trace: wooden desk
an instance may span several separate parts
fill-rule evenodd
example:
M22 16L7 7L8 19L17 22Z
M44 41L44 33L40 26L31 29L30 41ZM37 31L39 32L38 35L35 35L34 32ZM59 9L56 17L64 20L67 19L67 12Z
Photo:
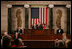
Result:
M24 29L24 34L31 35L45 35L54 34L54 29L50 30L51 29L45 29L41 30L33 29Z
M55 46L55 42L53 41L24 41L24 45L28 46L26 47L29 48L53 48Z
M27 29L25 29L24 32L24 34L20 35L23 41L25 46L27 46L27 48L53 48L55 45L55 40L57 39L61 40L62 39L62 35L60 34L54 34L54 29L50 30L51 29L39 30ZM66 36L68 37L66 38L71 39L71 36L69 35Z

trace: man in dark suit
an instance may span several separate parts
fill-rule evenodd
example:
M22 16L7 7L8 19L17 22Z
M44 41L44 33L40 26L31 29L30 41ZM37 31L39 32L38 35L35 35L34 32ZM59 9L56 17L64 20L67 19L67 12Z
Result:
M20 33L15 32L14 37L13 35L14 43L17 47L19 44L24 45L23 41L22 43L22 39L19 34Z
M43 28L42 24L39 24L38 27L39 30L43 29Z
M59 34L63 34L64 33L63 28L62 30L60 25L59 28L56 33Z
M38 29L38 25L36 25L36 29Z
M42 28L43 30L43 27L41 23L40 22L39 20L37 27L37 29L41 30Z
M18 26L17 32L20 34L22 34L22 29L19 27Z
M35 23L32 27L32 29L37 29L37 25Z
M2 48L10 48L11 44L11 36L7 34L9 33L5 32L4 31L4 35L2 37Z
M17 39L21 38L19 34L20 33L15 32L14 36L13 37L15 46L16 45L20 44L19 43L19 40Z

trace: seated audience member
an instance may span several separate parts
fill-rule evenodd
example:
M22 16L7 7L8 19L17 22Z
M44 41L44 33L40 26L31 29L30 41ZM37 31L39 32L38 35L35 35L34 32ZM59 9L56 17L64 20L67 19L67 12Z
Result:
M14 36L13 37L14 40L21 38L18 32L15 32Z
M63 34L64 33L63 28L62 30L60 25L59 28L56 33L59 34Z
M55 42L55 46L56 48L60 48L65 47L65 45L63 41L64 40L60 40L56 39Z
M22 29L19 27L18 26L17 32L20 34L22 34Z
M7 34L9 33L5 32L4 31L4 35L2 37L2 48L10 48L11 44L11 36Z
M65 43L67 39L66 34L67 33L63 33L62 35L62 39Z
M64 43L66 47L67 49L68 47L68 43L72 40L68 39L67 40L66 33L64 33L62 34Z
M14 40L14 45L17 47L19 47L19 44L24 45L20 36L19 33L16 32L13 38Z
M43 29L46 29L46 25L44 23L43 25Z
M57 48L59 46L58 39L56 39L55 42L55 47Z

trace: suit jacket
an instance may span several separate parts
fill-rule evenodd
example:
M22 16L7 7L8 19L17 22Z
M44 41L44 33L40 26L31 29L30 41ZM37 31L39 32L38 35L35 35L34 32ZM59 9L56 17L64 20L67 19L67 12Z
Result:
M62 34L64 33L63 29L59 29L58 28L57 33L58 35L59 33ZM60 30L60 32L58 31Z
M6 36L4 36L3 39L3 48L8 48L9 47L10 39Z
M43 30L43 26L41 25L37 28L41 30L42 28Z
M32 26L32 29L38 29L38 25L34 26L36 27Z
M18 28L17 31L19 34L22 33L22 29L19 30Z
M38 25L36 25L36 29L38 29Z

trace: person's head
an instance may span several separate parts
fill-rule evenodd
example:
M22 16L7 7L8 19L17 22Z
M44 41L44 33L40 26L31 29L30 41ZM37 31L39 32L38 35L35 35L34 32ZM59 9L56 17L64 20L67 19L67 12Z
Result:
M43 25L46 26L46 24Z
M9 34L6 32L4 32L4 36L7 36Z
M34 23L34 26L36 26L36 23Z
M17 28L20 29L20 27Z
M18 32L15 32L15 35L18 35Z
M59 29L61 29L61 26L59 26Z
M40 23L40 21L37 22Z
M54 40L57 41L58 41L58 39Z
M44 27L44 23L42 26Z

